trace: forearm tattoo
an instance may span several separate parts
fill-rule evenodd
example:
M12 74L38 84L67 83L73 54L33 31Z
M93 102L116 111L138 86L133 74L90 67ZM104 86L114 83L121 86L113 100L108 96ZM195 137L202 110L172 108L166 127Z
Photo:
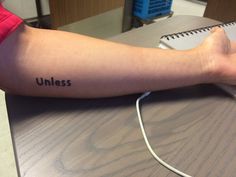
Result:
M71 80L62 80L54 79L54 77L52 77L49 79L45 79L41 77L40 78L36 78L36 84L39 86L49 86L54 87L52 86L61 87L70 87L72 84Z

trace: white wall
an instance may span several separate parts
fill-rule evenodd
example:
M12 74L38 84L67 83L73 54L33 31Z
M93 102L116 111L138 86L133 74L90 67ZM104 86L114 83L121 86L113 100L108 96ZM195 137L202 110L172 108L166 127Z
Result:
M36 5L35 0L5 0L4 3L3 3L6 8L17 15L24 19L36 17L37 15ZM41 0L43 14L46 15L48 15L50 13L49 6L49 0Z

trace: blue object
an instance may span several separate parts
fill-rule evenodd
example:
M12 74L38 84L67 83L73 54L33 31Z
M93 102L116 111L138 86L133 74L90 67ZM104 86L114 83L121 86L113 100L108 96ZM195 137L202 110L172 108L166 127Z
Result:
M166 15L170 13L171 11L172 1L174 0L134 0L134 8L133 12L134 16L141 18L139 19L147 20L152 19L156 17Z

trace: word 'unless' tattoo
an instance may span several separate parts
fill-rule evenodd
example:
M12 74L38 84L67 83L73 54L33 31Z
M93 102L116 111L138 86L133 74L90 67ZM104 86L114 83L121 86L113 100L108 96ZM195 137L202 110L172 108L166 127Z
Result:
M51 86L64 87L68 87L72 85L71 80L62 80L54 79L52 76L50 79L38 78L36 78L36 82L38 86Z

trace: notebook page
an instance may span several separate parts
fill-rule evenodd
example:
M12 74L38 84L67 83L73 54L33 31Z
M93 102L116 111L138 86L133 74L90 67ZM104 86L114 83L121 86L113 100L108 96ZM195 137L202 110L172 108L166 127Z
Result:
M168 35L165 36L161 38L160 43L170 48L180 50L185 50L193 48L197 46L203 42L206 37L210 34L210 29L213 27L205 27L207 28L197 29L190 31L179 33ZM236 23L234 22L231 23L222 25L218 25L224 29L227 35L231 40L236 41Z

